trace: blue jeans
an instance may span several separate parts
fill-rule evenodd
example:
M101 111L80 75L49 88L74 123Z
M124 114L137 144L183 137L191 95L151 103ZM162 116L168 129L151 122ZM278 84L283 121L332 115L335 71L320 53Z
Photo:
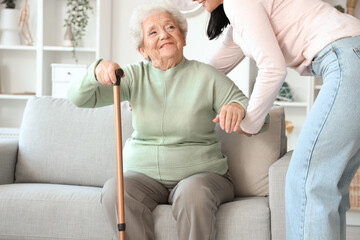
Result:
M312 70L314 76L323 78L323 85L299 136L286 177L286 234L288 240L346 240L346 212L349 208L349 185L360 164L360 36L339 39L328 45L315 57L312 63Z

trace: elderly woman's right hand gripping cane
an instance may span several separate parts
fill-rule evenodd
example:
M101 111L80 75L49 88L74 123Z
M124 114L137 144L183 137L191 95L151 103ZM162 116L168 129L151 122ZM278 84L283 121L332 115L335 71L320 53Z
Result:
M123 174L122 151L122 145L121 122L121 112L120 89L120 80L124 73L122 69L117 69L115 72L117 80L113 85L114 100L115 114L115 123L116 139L116 143L117 177L117 188L118 210L118 214L119 224L118 222L119 238L121 240L125 240L125 230L126 226L125 224L124 203L124 195Z

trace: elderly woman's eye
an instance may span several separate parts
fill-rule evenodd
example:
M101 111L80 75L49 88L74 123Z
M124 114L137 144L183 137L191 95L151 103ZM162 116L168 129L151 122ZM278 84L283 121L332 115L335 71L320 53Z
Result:
M156 31L153 31L148 34L150 35L156 34Z
M174 29L175 27L171 25L167 27L169 28L167 29Z

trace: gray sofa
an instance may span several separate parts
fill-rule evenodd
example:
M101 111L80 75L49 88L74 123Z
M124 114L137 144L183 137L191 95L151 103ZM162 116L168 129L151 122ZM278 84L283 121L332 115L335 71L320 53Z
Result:
M116 174L114 124L114 111L112 106L95 109L82 109L74 107L67 100L48 97L31 98L27 103L24 114L19 139L1 140L0 145L0 239L12 240L17 239L37 240L42 239L96 239L101 240L112 239L112 232L105 217L100 204L102 189L107 180ZM218 211L216 224L218 240L265 240L269 239L280 240L285 239L284 194L285 176L291 153L286 153L286 139L284 129L284 109L276 106L270 113L271 119L270 129L266 132L249 138L235 133L229 134L219 131L223 152L228 156L230 171L233 177L236 191L236 199L232 202L221 205ZM169 205L159 205L154 211L156 240L176 240L176 229ZM131 114L125 102L122 106L123 143L132 132L131 121Z

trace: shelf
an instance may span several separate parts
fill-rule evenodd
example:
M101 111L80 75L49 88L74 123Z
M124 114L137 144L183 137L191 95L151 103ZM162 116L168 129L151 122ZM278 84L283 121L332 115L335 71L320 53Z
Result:
M275 101L274 104L286 107L306 107L309 105L305 102L291 102L279 101Z
M316 90L320 90L322 86L323 85L315 85L314 89Z
M73 48L71 47L52 46L44 46L43 49L45 51L58 51L69 52L73 51ZM76 52L91 52L96 53L96 48L90 48L78 47L80 48L75 48Z
M0 99L4 99L19 100L27 100L35 96L35 94L0 94Z
M346 213L346 217L347 225L358 226L360 226L360 211L358 210L350 210Z
M34 51L38 48L35 46L30 46L14 45L0 45L0 49L5 50L23 50L30 51Z

